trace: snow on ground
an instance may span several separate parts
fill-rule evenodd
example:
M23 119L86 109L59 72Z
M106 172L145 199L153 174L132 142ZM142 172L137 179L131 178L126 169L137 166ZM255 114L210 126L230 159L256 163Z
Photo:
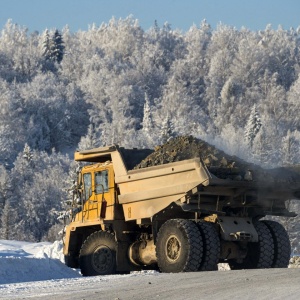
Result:
M47 242L37 243L24 242L16 241L0 240L0 285L5 284L39 281L60 279L83 278L78 270L69 268L63 263L62 242L57 241L52 244ZM229 269L227 264L219 264L219 271L225 271ZM300 267L300 263L297 258L290 267ZM149 271L147 272L137 272L141 275L145 275L147 273L154 273ZM136 273L132 273L131 276L136 276ZM112 275L112 277L117 276L119 275Z
M255 299L299 299L300 290L299 285L300 273L298 269L239 270L241 271L187 273L169 274L162 274L155 271L133 272L127 275L113 275L90 277L82 277L79 271L65 266L63 262L62 242L48 243L35 243L0 240L0 299L25 299L48 300L56 299L75 300L88 299L92 300L109 299L136 300L157 298L162 299L199 299L199 291L201 291L201 299L209 299L213 298L234 300L239 299L253 299L252 294L255 289ZM219 263L219 270L228 270L228 265ZM294 263L295 268L300 268L298 264Z
M62 244L58 241L52 244L47 242L39 243L34 243L14 241L0 240L0 284L15 283L33 281L37 281L54 279L71 278L81 277L78 271L69 268L63 264Z
M48 280L66 279L75 278L82 278L79 270L72 269L64 265L64 259L62 251L62 242L57 241L52 244L47 242L35 243L15 241L0 240L0 285L4 284L25 283ZM133 272L128 276L133 276L150 274L158 272L152 271L146 271L144 272ZM224 270L228 269L225 264L219 264L219 270ZM118 275L112 275L111 278L118 277Z

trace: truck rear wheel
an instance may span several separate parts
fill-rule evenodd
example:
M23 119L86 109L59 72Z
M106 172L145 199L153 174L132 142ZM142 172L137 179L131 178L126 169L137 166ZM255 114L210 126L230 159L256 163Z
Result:
M113 234L103 231L97 231L90 235L85 241L82 246L80 251L79 262L81 272L83 276L91 276L113 274L116 272L116 253L117 245Z
M232 269L250 269L271 268L273 263L274 255L274 247L273 238L270 230L267 225L260 221L258 222L252 222L258 234L258 242L249 242L248 244L247 255L242 263L239 263L235 260L229 260L228 263Z
M268 220L262 221L267 225L271 232L273 238L274 244L274 258L272 266L274 268L284 268L288 267L291 253L291 248L290 244L289 237L285 229L280 223L274 221Z
M209 271L218 270L218 263L220 255L220 239L217 231L213 223L202 221L204 222L198 222L197 224L200 231L202 235L203 243L203 258L199 268L199 271Z
M158 233L156 245L156 252L159 269L162 272L170 273L197 271L199 268L202 258L203 246L201 234L197 226L193 221L181 219L173 219L165 222L161 227Z

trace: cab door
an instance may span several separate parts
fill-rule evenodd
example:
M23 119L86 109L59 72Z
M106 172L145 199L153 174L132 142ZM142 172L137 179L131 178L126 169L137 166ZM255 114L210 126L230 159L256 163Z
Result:
M97 203L95 198L95 194L94 189L95 189L93 175L94 171L90 168L85 168L82 175L82 187L83 185L82 196L83 207L82 214L82 221L89 221L95 218L96 218L96 211L98 210Z
M95 168L91 169L87 168L82 175L84 188L83 191L84 206L83 213L83 221L93 221L103 219L112 218L113 211L114 197L114 179L112 176L112 168L107 167L105 168Z

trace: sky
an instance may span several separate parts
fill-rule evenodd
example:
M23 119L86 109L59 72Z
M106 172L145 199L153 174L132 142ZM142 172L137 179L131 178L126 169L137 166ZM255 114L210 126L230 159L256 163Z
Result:
M90 25L95 24L99 26L103 23L107 23L112 17L124 19L131 14L134 19L138 19L141 27L146 30L153 26L156 20L160 28L166 21L170 24L172 29L178 29L184 32L188 30L193 24L199 26L202 20L206 19L209 24L215 29L220 23L240 29L244 27L253 31L262 30L270 23L275 30L280 25L285 29L296 28L300 26L300 0L0 0L0 27L2 30L8 19L12 19L12 23L27 27L30 32L37 31L41 33L46 29L56 29L61 30L67 24L72 32L76 32L80 30L87 31Z

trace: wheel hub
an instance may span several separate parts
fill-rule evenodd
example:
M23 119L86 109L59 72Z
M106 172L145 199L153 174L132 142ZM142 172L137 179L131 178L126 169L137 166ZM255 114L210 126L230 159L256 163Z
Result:
M179 258L181 250L181 244L180 242L175 235L172 235L167 239L166 244L166 250L165 248L167 258L169 261L174 262Z
M109 247L102 245L95 249L95 250L92 256L92 265L95 271L96 271L99 273L104 273L112 266L113 262L113 255L111 250Z

